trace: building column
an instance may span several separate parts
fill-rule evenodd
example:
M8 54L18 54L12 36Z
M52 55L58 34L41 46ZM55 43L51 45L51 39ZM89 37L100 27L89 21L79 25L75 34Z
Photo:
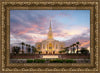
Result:
M42 45L42 50L43 48L43 43Z

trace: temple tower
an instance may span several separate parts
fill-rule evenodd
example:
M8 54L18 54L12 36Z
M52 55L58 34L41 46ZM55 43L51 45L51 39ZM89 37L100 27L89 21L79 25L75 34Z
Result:
M51 24L51 19L50 21L50 25L48 35L48 39L53 39L53 36Z

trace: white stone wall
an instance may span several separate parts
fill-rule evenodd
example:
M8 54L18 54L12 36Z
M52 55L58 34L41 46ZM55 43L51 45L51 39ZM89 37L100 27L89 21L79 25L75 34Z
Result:
M62 44L64 48L64 43L60 42L56 40L51 39L53 40L48 39L50 40L45 40L41 42L37 43L36 43L36 47L38 50L38 47L37 46L40 45L42 46L40 47L43 54L45 54L47 50L48 52L49 50L49 43L53 44L52 45L52 52L55 51L55 53L60 53L58 52L62 49L61 46ZM48 46L47 47L47 45L48 45ZM56 47L56 45L57 45L57 46Z

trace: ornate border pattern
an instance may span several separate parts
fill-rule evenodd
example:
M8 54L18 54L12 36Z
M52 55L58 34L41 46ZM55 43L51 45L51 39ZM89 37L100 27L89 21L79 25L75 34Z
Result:
M98 71L98 2L2 2L2 71ZM57 66L61 66L63 64L55 65L56 64L52 65L54 64L49 64L47 65L52 67L45 67L44 64L40 64L44 67L43 68L39 68L39 65L38 64L34 64L31 68L31 65L29 64L24 64L20 65L14 64L9 64L9 29L10 23L9 25L9 20L7 19L9 16L10 9L12 9L12 6L16 8L14 9L18 9L19 6L19 8L24 7L26 7L26 9L31 9L31 7L35 7L33 8L38 9L40 7L49 7L49 9L54 9L66 7L76 7L76 9L79 8L80 10L79 5L82 9L82 7L85 7L85 9L87 8L88 10L88 7L92 7L93 9L94 15L95 15L93 19L94 19L93 23L90 25L95 27L91 30L95 30L94 31L90 33L94 33L94 39L95 37L94 44L95 42L94 48L95 46L94 51L92 48L94 55L92 55L94 58L93 63L92 65L94 66L91 66L89 64L88 67L85 67L84 66L82 65L85 65L86 66L87 64L83 64L81 65L80 64L71 64L68 66L73 66L75 65L75 67L69 68L71 67L66 67L67 66L63 65L64 67L63 68L61 67L62 68L57 68ZM24 66L28 66L26 67L19 67L23 65ZM37 67L36 68L33 66L37 65ZM79 65L82 66L82 67L79 67Z

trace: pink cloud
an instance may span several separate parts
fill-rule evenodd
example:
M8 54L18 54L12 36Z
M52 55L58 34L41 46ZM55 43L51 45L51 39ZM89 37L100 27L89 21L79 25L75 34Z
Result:
M90 41L86 41L88 42L81 42L81 47L83 47L89 45L90 43ZM90 46L88 46L88 47L89 47Z

